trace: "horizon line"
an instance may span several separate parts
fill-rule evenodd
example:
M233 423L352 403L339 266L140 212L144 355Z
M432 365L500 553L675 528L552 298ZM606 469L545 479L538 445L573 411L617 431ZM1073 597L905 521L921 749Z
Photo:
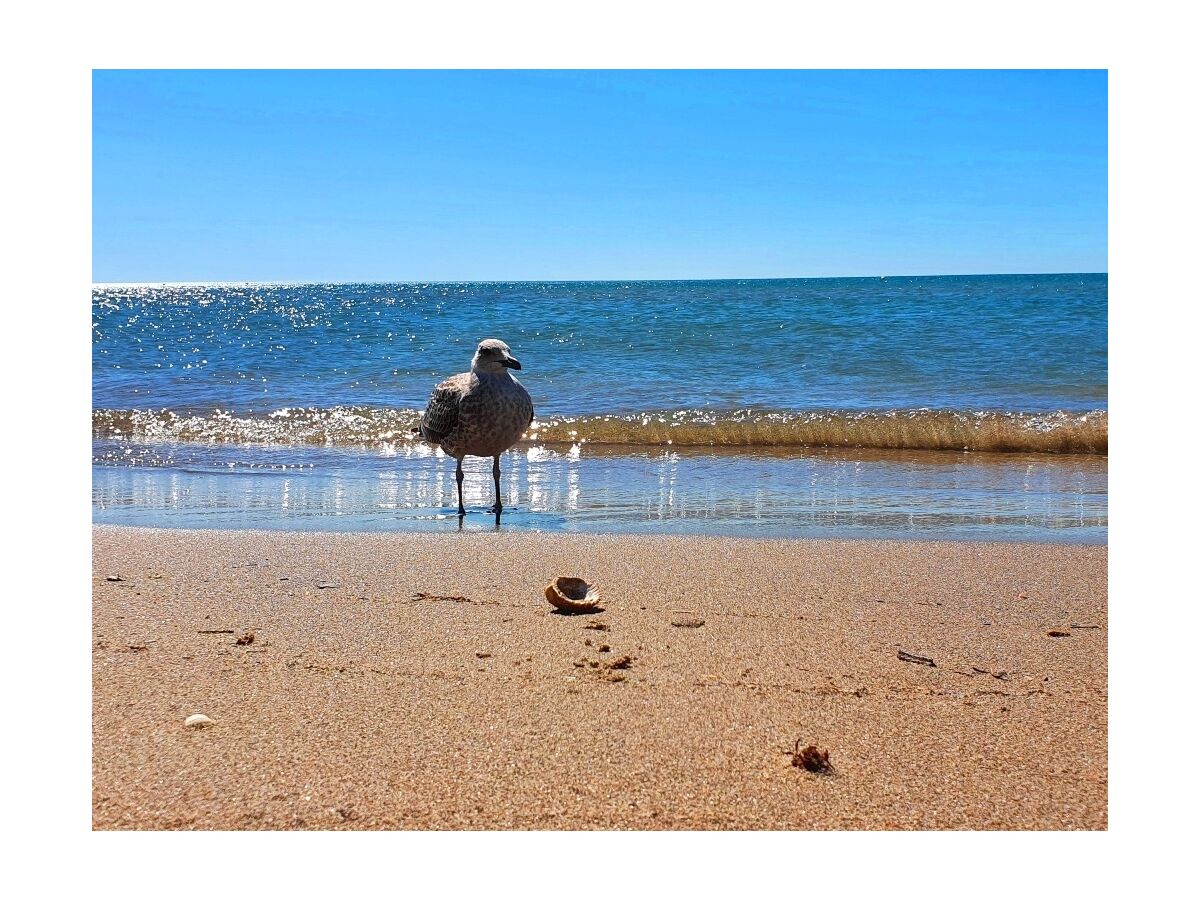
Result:
M374 279L361 280L347 279L276 279L206 280L92 281L92 287L161 286L179 287L194 286L287 286L359 284L368 285L403 284L527 284L546 283L569 284L604 283L704 282L820 280L911 278L995 277L1098 275L1108 276L1109 272L1065 271L1046 271L1042 272L969 272L929 274L898 273L857 275L718 277L658 278L539 278L499 279L472 278L468 279Z

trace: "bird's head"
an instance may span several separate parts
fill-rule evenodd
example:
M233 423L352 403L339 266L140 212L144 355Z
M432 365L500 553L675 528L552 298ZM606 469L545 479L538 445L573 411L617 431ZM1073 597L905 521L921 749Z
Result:
M479 343L472 360L472 371L478 373L500 374L506 369L515 369L520 370L522 367L519 361L513 357L507 344L497 339L485 339Z

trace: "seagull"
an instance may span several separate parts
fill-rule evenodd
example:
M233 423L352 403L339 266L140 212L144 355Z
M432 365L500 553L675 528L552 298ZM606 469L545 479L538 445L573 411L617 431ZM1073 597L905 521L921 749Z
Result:
M509 346L498 339L485 339L479 343L471 362L471 371L451 376L434 389L416 432L428 443L441 446L444 452L457 460L456 475L460 517L465 516L462 494L463 473L462 461L465 456L493 457L493 473L497 499L492 510L498 517L502 509L500 486L500 455L515 444L533 421L533 406L529 393L509 372L523 367L512 355Z

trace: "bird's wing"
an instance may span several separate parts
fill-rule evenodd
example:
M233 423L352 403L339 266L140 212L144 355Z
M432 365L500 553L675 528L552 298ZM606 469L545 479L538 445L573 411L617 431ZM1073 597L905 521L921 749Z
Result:
M460 374L447 379L435 387L421 421L419 428L422 438L431 443L439 443L454 431L458 422L460 402L469 384L470 374Z

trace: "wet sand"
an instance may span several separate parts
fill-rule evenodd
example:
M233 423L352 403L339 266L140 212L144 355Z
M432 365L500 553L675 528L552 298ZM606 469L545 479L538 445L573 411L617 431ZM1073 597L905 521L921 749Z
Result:
M1099 829L1107 828L1107 547L1023 544L788 541L520 534L386 535L175 531L97 527L93 529L93 826L103 829ZM555 614L541 593L547 580L574 573L599 584L604 612L580 617ZM834 771L819 775L792 764L797 741L827 751ZM191 713L206 713L216 724L195 730L182 724Z

